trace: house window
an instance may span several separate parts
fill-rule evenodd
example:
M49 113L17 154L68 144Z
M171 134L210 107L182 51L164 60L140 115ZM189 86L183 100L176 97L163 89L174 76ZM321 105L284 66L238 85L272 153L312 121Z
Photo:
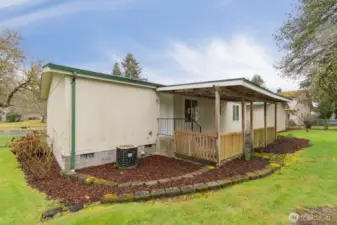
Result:
M198 103L196 100L185 99L185 121L187 122L191 122L192 120L196 120L196 115Z
M239 121L239 105L233 105L233 121Z

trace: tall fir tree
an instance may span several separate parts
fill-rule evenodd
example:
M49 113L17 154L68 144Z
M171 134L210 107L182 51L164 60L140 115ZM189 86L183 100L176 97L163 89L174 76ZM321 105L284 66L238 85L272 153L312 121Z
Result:
M252 77L251 82L256 84L260 86L264 86L265 84L265 82L260 75L256 74Z
M112 72L112 75L117 76L122 76L123 74L122 73L118 62L117 61L114 65Z
M139 65L139 63L134 57L132 53L127 53L126 57L124 59L121 63L123 68L124 68L124 76L127 78L135 79L139 80L143 80L143 79L140 75L142 71L142 70Z

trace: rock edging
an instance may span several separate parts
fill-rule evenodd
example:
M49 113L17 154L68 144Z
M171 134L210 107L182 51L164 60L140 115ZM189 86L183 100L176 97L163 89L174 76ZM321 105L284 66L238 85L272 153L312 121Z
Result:
M179 176L167 178L157 179L159 180L140 181L128 182L124 183L120 183L113 181L109 181L101 178L97 178L86 174L78 173L74 171L66 172L62 171L61 170L60 175L68 179L80 181L87 184L99 185L107 187L115 187L122 188L140 186L152 186L154 185L167 183L173 181L180 180L184 178L193 178L194 176L198 176L215 168L212 166L206 166L194 172L186 174Z
M263 178L272 174L279 170L283 165L283 163L277 164L279 163L272 162L263 169L257 170L252 172L248 172L244 175L238 175L228 178L220 180L210 181L212 182L201 183L179 187L173 187L162 189L156 189L149 191L145 190L141 190L134 193L124 193L119 195L113 194L107 194L103 196L100 202L103 204L116 203L120 203L134 201L146 201L152 199L156 199L166 197L174 197L174 196L190 194L198 192L202 192L219 189L226 188L233 185L252 180Z

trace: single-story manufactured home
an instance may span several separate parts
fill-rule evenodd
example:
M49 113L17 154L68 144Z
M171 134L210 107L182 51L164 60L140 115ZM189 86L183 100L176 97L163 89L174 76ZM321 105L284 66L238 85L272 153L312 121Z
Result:
M43 72L41 82L41 99L48 99L47 114L47 133L56 159L63 170L77 169L116 161L116 147L122 145L137 145L139 151L172 153L177 156L185 156L208 161L218 165L233 158L244 154L247 149L247 142L256 147L262 146L274 141L276 137L276 132L286 129L286 115L285 106L289 99L254 84L244 78L181 84L167 86L140 80L136 80L64 66L49 63L43 67Z

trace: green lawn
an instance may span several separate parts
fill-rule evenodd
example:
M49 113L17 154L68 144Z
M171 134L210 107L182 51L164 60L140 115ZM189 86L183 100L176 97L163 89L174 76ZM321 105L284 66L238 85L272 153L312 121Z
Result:
M11 141L13 137L14 137L16 136L8 135L0 135L0 148L2 147L6 147L10 141Z
M314 146L297 154L297 163L293 163L283 169L278 173L266 178L237 185L202 197L198 196L192 200L179 199L172 201L161 201L145 203L133 203L107 206L99 205L93 206L74 214L70 214L49 221L43 224L56 224L60 225L71 224L189 224L289 224L288 216L294 207L308 206L313 207L323 205L337 205L337 181L336 177L337 165L337 131L314 131L306 132L301 130L288 132L298 137L309 138ZM36 224L40 213L49 203L43 195L25 186L22 173L16 168L17 164L11 154L4 148L0 149L0 224Z

